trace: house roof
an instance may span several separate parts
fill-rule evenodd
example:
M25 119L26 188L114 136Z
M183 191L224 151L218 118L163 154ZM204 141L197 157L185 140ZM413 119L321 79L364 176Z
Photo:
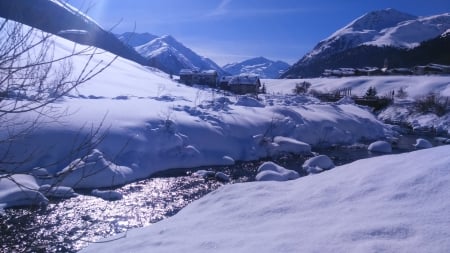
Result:
M234 76L230 79L229 84L230 85L255 85L259 84L259 76L253 75L240 75L238 76Z

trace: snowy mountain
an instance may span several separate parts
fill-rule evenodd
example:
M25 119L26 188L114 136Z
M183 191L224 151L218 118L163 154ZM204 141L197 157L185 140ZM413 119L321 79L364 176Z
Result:
M30 26L71 40L82 44L94 46L111 52L122 57L135 61L141 64L146 64L146 60L130 47L122 42L112 33L104 29L88 16L81 11L63 1L57 0L15 0L13 1L0 1L0 17L17 21Z
M326 39L320 42L305 58L308 58L329 53L334 53L361 45L390 46L404 48L413 48L417 46L422 42L436 37L440 35L450 28L450 13L426 17L418 17L391 9L385 9L368 13L358 18Z
M123 42L133 47L136 47L147 43L153 40L154 39L158 38L158 36L148 33L125 32L116 36Z
M223 66L223 69L229 73L234 75L245 74L253 74L258 75L262 78L277 78L287 70L291 66L285 62L279 61L274 61L267 59L263 57L258 57L256 58L249 59L242 62L229 64Z
M365 46L372 46L380 48L390 47L396 49L410 49L418 47L423 42L438 37L450 28L450 13L446 13L427 17L419 17L397 11L393 9L384 9L386 10L374 11L361 16L316 45L312 51L307 54L285 73L284 77L291 75L316 76L317 72L309 73L312 72L308 68L310 64L322 65L332 59L333 55L360 47ZM382 66L382 62L377 64ZM349 66L339 66L343 68ZM301 69L308 69L303 71Z
M166 35L154 39L145 44L135 47L136 51L146 58L152 66L154 66L168 73L177 74L183 69L215 70L221 75L226 73L215 63L209 59L201 56L185 46L170 35Z

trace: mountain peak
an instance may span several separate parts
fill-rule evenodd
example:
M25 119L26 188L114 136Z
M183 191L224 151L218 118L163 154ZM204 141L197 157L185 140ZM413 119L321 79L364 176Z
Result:
M210 60L197 54L170 35L162 35L145 44L134 48L138 52L148 60L155 63L158 68L168 73L178 74L181 69L215 70L220 74L226 74L217 64Z
M418 17L413 15L401 12L391 8L386 9L373 11L365 14L352 22L347 26L347 28L351 27L354 31L369 30L374 30L379 31L385 28L391 27L396 25L401 22L409 20L417 19Z

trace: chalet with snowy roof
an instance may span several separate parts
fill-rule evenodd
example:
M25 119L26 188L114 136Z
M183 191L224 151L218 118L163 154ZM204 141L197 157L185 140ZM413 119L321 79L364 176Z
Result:
M229 77L228 84L225 84L225 82L221 83L221 88L227 90L229 90L237 94L257 93L260 91L261 85L260 79L259 76L255 75L239 75L235 76Z
M217 71L213 70L209 70L201 71L189 69L182 69L179 74L180 76L180 82L185 84L188 85L195 85L193 84L202 85L206 85L212 87L216 87L217 85L218 79L218 75Z

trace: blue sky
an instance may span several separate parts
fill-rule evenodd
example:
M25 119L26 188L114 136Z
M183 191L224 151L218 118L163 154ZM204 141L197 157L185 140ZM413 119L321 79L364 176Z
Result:
M172 0L67 0L67 2L82 10L88 9L88 14L105 28L115 27L112 32L119 33L127 31L145 32L160 35L170 34L186 46L203 56L209 57L220 65L243 60L259 56L263 56L273 60L281 60L293 64L309 51L320 41L358 17L370 11L391 8L418 16L425 16L450 12L450 0L378 0L374 1L350 0Z

